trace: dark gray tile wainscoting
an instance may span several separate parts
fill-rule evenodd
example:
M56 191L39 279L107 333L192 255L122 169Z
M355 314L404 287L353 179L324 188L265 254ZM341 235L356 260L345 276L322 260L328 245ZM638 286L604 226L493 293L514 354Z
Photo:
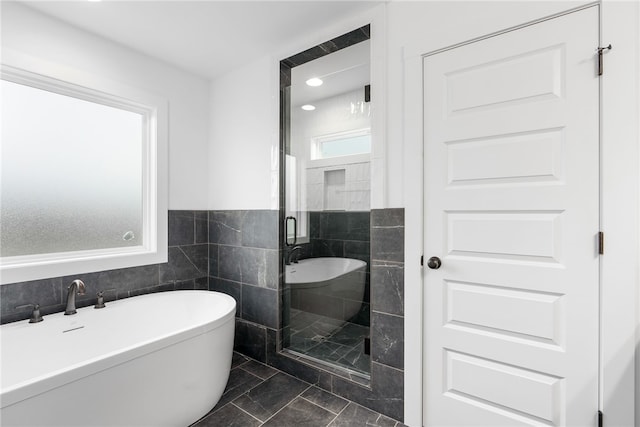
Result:
M87 287L86 295L77 297L77 306L82 307L95 304L97 291L105 291L105 297L107 301L155 292L185 289L208 289L209 256L208 251L208 211L169 211L168 218L169 227L168 240L168 263L88 273L4 285L0 287L0 320L2 324L14 321L28 319L31 313L30 309L15 310L17 306L30 303L40 304L43 315L64 311L65 307L66 290L71 281L79 278L83 280Z
M63 311L66 288L71 281L77 278L84 280L87 286L87 296L77 298L78 307L94 305L97 291L110 290L105 294L107 301L154 292L181 289L207 289L221 291L233 296L237 301L235 349L258 361L274 367L314 386L345 398L397 420L403 421L404 354L404 209L385 209L371 211L371 350L372 361L370 382L321 365L316 365L281 354L281 303L283 294L280 289L281 259L278 245L279 225L279 212L274 210L240 211L169 211L169 259L167 263L59 277L0 286L0 311L2 323L28 319L31 310L15 310L16 306L28 303L40 303L43 315Z
M210 264L217 266L217 271L211 266L210 289L224 292L234 296L238 302L235 349L252 358L281 370L320 388L358 403L397 420L403 421L404 389L404 209L372 210L370 223L371 247L371 347L372 355L371 378L369 382L334 369L280 353L282 334L280 318L283 293L279 288L281 269L278 249L278 211L211 211L209 217L210 251Z
M274 210L255 210L251 211L211 211L209 215L210 289L227 293L235 298L238 306L237 313L238 319L275 329L279 327L278 297L279 271L278 224L278 212ZM236 345L241 352L264 362L264 355L254 354L253 349L257 346L253 337L243 324L238 324Z

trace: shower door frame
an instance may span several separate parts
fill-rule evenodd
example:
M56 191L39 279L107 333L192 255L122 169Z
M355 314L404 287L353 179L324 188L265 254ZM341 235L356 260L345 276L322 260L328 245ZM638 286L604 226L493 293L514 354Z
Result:
M291 299L287 297L284 287L285 277L285 258L287 254L287 247L294 246L288 244L287 228L286 191L286 157L290 140L290 97L291 79L291 70L295 67L306 63L343 49L371 39L370 32L371 24L369 23L337 37L289 57L280 61L279 120L279 189L279 267L278 265L280 304L280 325L276 347L276 351L283 356L295 358L293 354L287 352L285 344L286 340L285 329L289 324L289 320L285 310L290 307ZM326 362L327 368L333 371L344 371L345 377L353 378L349 369ZM370 384L370 380L360 376L357 383ZM318 360L318 365L325 365L324 361ZM358 372L352 372L359 378Z

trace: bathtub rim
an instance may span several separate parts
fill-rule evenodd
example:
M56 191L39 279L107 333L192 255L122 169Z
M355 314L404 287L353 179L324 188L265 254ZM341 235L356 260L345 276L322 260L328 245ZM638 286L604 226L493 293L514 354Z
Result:
M147 294L113 301L109 304L122 303L138 298L156 298L162 294L165 298L174 292L208 295L213 294L226 300L229 304L228 311L220 316L211 319L206 323L189 328L178 329L167 335L161 335L158 339L151 341L144 341L136 347L122 348L66 367L28 380L12 384L0 390L0 409L4 408L59 387L117 366L129 361L180 343L201 335L212 332L231 323L235 326L235 320L236 302L234 298L221 292L198 290L181 290L176 291ZM93 310L93 306L88 306L77 310ZM56 313L46 317L63 316L63 313ZM13 324L10 323L2 327Z
M310 281L292 281L287 280L287 272L288 268L285 268L284 280L286 285L287 285L293 289L297 288L299 289L326 286L327 283L345 275L352 273L364 268L366 271L367 263L368 262L354 258L338 257L315 257L313 258L306 258L299 261L299 263L307 263L313 260L346 260L354 263L354 268L350 270L341 272L340 274L318 280Z

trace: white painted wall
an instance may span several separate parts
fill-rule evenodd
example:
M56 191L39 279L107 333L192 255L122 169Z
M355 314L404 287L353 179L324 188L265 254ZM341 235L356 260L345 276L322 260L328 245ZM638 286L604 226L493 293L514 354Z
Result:
M209 84L207 80L183 71L173 66L59 21L15 2L2 2L1 32L2 38L2 49L9 49L25 55L97 76L152 93L168 100L169 106L169 209L207 209L208 160L206 154L208 150Z
M279 103L279 61L272 56L266 55L216 79L211 83L210 100L210 145L208 155L209 169L209 209L278 209Z
M279 105L279 61L309 48L367 24L376 16L376 11L357 16L347 16L340 22L336 22L324 31L311 34L302 34L287 46L274 46L272 51L214 80L211 85L210 111L209 182L209 209L278 209ZM381 80L381 76L372 70L372 85Z

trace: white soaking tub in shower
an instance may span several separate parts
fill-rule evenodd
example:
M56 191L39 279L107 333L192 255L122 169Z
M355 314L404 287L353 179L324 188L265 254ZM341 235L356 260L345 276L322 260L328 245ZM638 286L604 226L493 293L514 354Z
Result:
M208 412L219 400L227 382L231 364L234 332L235 300L228 295L206 291L175 291L140 296L107 303L104 309L82 308L75 315L65 316L61 313L45 316L43 322L31 324L27 320L0 326L1 366L0 422L1 426L187 426Z
M365 293L366 277L366 262L357 259L334 257L305 258L296 264L287 265L285 271L285 281L291 292L291 307L302 310L346 321L358 313L361 307Z

